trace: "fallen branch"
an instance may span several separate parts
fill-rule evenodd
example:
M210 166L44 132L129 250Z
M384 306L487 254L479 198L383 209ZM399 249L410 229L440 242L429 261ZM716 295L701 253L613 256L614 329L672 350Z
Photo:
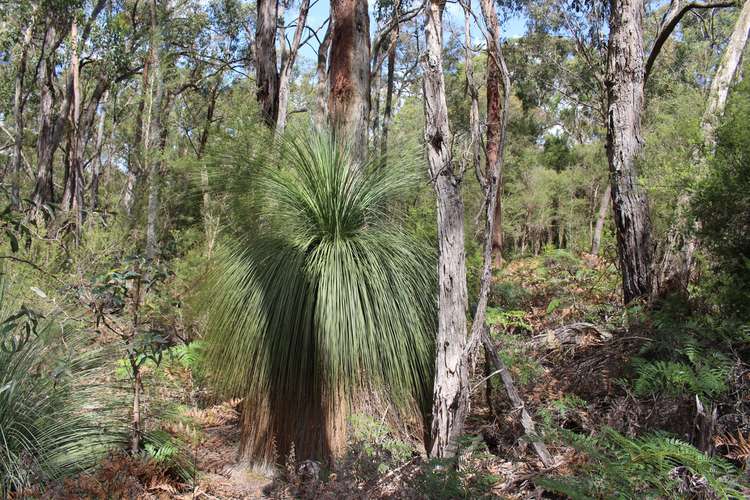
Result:
M500 375L509 398L515 411L520 411L521 417L521 423L537 454L545 467L553 467L554 461L545 444L538 438L533 420L528 412L522 399L513 381L511 374L504 363L497 354L496 350L489 337L485 332L482 336L482 340L488 360Z
M600 342L604 342L613 339L613 334L605 329L592 323L584 322L571 323L552 330L548 330L544 333L533 338L532 343L537 346L546 344L551 347L558 348L564 345L579 344L582 336L588 332L595 332Z

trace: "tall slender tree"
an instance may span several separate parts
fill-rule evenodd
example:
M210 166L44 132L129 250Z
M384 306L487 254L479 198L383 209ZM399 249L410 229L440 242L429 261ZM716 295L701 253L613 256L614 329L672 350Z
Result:
M452 153L452 137L449 124L443 70L443 14L446 0L429 0L424 6L426 50L422 57L425 122L425 136L429 174L435 188L437 200L437 221L439 256L438 269L438 329L436 343L435 375L429 450L433 457L449 457L455 455L457 448L457 439L462 434L468 406L467 325L466 321L467 301L466 272L464 241L464 207L461 191L461 178L463 173L455 169Z

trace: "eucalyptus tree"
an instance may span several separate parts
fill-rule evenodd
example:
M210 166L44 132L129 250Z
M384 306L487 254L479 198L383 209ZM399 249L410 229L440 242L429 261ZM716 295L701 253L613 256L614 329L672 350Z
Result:
M19 209L21 201L20 187L23 150L23 144L25 128L24 110L28 99L28 94L25 90L26 76L30 53L32 49L32 37L34 32L37 14L36 10L33 6L22 3L19 10L26 15L18 17L26 20L26 27L22 29L23 34L16 43L17 48L14 83L13 117L15 127L13 142L12 162L6 173L11 175L11 204L14 209Z
M332 26L328 75L328 100L327 107L329 124L338 135L352 142L354 156L365 161L368 145L368 138L370 103L370 27L367 0L331 0L331 20Z
M707 102L701 121L701 128L703 135L703 148L693 155L694 164L699 168L693 168L693 173L699 177L703 175L701 166L706 164L706 160L712 156L716 145L716 129L724 113L730 89L740 69L742 58L750 32L750 1L745 0L735 22L733 29L714 74L708 91ZM692 194L691 190L685 190L677 198L676 221L670 229L663 247L661 258L655 265L655 286L652 294L652 298L660 298L671 292L677 291L686 292L695 264L695 253L698 246L698 242L694 233L699 232L700 228L693 227L688 223L686 212L691 204Z
M691 10L730 6L732 2L693 2L671 1L665 8L648 53L644 48L644 19L646 4L645 0L612 0L597 10L599 3L573 0L565 5L577 12L590 12L601 16L608 15L606 69L601 80L601 87L606 90L605 122L607 127L607 147L613 209L625 303L649 295L652 289L652 263L653 245L647 196L638 179L637 166L642 154L643 144L641 125L644 103L645 84L662 47L685 14ZM586 47L578 41L579 49ZM604 46L598 43L593 48Z
M256 72L256 97L261 108L261 113L266 124L282 133L287 123L290 81L299 48L304 43L303 36L307 27L307 17L311 4L310 0L301 0L291 42L287 40L284 12L287 3L277 0L258 0L257 7L253 64ZM280 66L277 62L277 37L281 45Z
M452 137L449 122L443 71L443 24L444 0L430 0L424 6L426 50L422 57L425 122L425 141L427 150L428 172L436 192L437 202L438 258L438 326L436 342L435 375L429 453L435 457L450 457L456 453L458 439L462 432L469 405L468 365L466 352L467 336L466 312L467 304L466 268L464 242L464 206L461 191L461 173L453 162Z

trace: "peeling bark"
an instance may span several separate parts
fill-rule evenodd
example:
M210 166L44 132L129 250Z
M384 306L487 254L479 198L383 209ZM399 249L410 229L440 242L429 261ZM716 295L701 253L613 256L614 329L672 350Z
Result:
M453 457L457 450L457 439L462 433L469 404L468 374L466 352L466 320L467 298L464 241L464 207L460 189L462 179L453 171L451 145L452 141L448 118L443 71L442 42L442 18L445 0L430 0L425 6L426 51L422 56L425 115L425 136L430 177L433 181L437 197L437 219L439 252L438 271L438 329L436 341L436 358L429 454L434 457Z
M255 34L254 60L256 72L256 97L261 109L262 117L269 127L275 127L278 111L278 99L279 77L276 64L276 33L278 6L278 0L257 0L257 22Z
M645 192L638 183L637 162L642 152L641 117L644 106L643 0L610 0L610 29L606 83L608 104L607 109L607 148L613 204L614 220L617 231L618 254L622 276L624 302L628 303L640 297L648 296L651 290L651 224Z
M500 29L494 4L489 0L481 0L481 8L489 36L488 45L487 80L487 130L486 153L487 172L496 172L497 179L494 188L496 192L492 205L494 212L492 230L492 245L493 267L498 270L502 265L502 247L503 243L502 222L502 196L503 184L502 179L503 153L508 116L510 82L507 69L501 52L500 39Z
M331 9L333 25L330 60L328 105L329 121L336 134L341 138L350 142L354 158L361 161L366 157L368 143L368 123L370 103L370 54L369 17L367 0L331 0Z

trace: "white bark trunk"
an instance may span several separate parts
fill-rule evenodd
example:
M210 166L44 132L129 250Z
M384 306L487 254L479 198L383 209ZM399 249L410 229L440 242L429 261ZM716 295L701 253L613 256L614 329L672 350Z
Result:
M715 130L725 109L730 87L738 71L750 31L750 0L746 0L741 10L728 44L725 50L711 85L707 105L702 122L702 127L704 134L704 140L708 151L712 151L715 146Z
M436 359L431 431L430 455L434 457L449 457L455 455L457 448L457 439L461 435L468 410L469 400L468 374L466 351L466 318L467 300L464 237L464 207L460 190L460 180L453 170L451 146L452 140L449 126L443 73L442 42L442 17L444 5L444 0L431 0L425 6L426 53L421 57L424 74L425 136L430 177L433 179L437 197L439 259L438 268L438 329L436 341Z

